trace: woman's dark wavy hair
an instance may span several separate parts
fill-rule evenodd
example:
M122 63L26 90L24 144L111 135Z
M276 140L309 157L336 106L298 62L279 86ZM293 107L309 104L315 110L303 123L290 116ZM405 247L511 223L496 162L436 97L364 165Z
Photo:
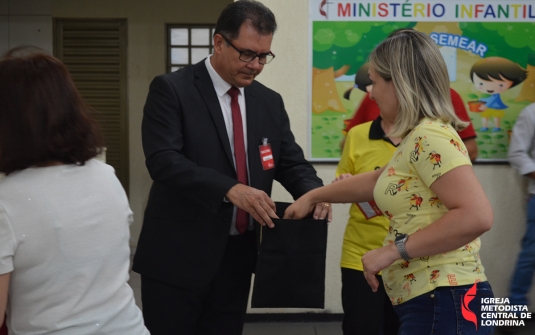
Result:
M271 10L261 3L253 0L241 0L229 4L221 13L216 24L214 35L219 34L233 40L238 38L240 29L243 23L248 23L254 28L257 33L263 36L273 34L277 27L275 17Z
M90 107L84 103L65 65L58 59L37 48L19 47L9 51L0 62L0 172L7 174L33 166L37 166L52 162L60 162L66 164L84 165L86 161L101 153L103 146L103 137L96 122L92 116Z

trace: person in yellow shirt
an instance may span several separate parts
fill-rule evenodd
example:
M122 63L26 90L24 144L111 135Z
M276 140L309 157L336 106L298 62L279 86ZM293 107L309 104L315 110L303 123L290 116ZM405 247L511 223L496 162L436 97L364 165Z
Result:
M481 243L479 236L491 228L493 220L492 208L473 170L466 148L456 132L468 125L455 115L449 92L449 79L445 63L436 45L429 36L411 29L403 29L393 33L371 52L369 75L372 82L370 97L378 103L382 119L395 124L387 136L403 138L386 167L359 174L311 191L302 196L286 210L284 217L296 219L304 217L313 210L315 204L325 201L336 203L359 203L375 201L390 223L383 247L372 250L362 256L363 274L372 291L377 292L379 284L377 274L382 271L385 289L400 320L400 335L427 335L432 333L451 334L492 334L494 327L478 323L482 298L493 298L492 289L487 281L479 254Z
M377 335L394 335L398 333L399 322L390 302L382 285L380 285L377 294L371 291L363 275L363 270L361 258L366 252L380 247L388 230L389 221L381 213L374 202L351 203L350 216L345 230L342 248L341 264L342 280L342 302L344 313L344 317L342 325L344 335L362 334ZM364 123L351 128L347 135L347 139L336 173L336 181L344 179L354 175L379 169L388 163L401 139L385 137L393 125L379 116L376 120ZM382 283L381 275L377 279Z

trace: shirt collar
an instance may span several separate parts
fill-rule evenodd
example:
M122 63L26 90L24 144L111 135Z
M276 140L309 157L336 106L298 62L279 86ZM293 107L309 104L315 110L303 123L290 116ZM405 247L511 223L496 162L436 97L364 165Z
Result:
M397 147L397 145L394 145L391 140L387 137L384 131L381 126L381 121L382 119L379 115L372 123L370 128L369 135L369 139L372 140L381 140L381 139L388 142Z
M210 61L212 55L210 55L205 59L205 64L212 81L214 88L216 92L220 98L224 96L232 86L221 77L216 71L213 67ZM244 95L244 87L239 87L240 92L243 97Z
M382 119L379 115L372 123L370 129L369 135L369 139L374 140L383 139L385 138L385 134L381 126L381 121Z

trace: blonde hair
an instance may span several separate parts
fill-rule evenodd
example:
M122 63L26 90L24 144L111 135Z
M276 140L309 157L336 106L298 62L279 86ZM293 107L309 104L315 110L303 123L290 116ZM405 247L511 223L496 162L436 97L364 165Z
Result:
M402 29L392 33L389 37L378 45L369 56L370 65L385 81L393 81L399 103L397 119L391 132L387 136L404 138L424 118L439 119L452 125L458 131L467 127L468 123L460 120L456 115L453 108L450 95L449 78L445 62L438 48L432 39L423 33L410 29Z

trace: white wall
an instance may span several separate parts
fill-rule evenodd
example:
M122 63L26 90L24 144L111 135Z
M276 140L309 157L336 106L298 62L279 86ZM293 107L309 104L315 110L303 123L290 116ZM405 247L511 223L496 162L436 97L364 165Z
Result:
M309 136L310 126L308 119L310 114L309 87L311 66L308 62L311 58L309 43L308 1L262 0L276 15L278 28L273 41L272 50L278 57L264 68L264 72L259 76L258 80L282 94L291 121L292 129L298 142L303 148L305 153L309 153ZM494 290L496 297L506 297L511 273L516 259L525 225L525 191L526 181L517 175L516 171L506 165L476 165L474 169L490 200L494 211L495 219L493 228L482 236L482 246L481 255L486 274ZM333 205L334 217L329 229L326 286L326 313L342 313L340 294L341 284L339 262L343 233L348 216L349 205ZM314 164L324 183L330 183L335 175L336 164ZM275 188L273 199L291 201L291 198L281 186ZM250 312L301 312L305 310L262 310L250 310ZM531 302L535 302L535 293L532 289Z
M53 48L52 40L52 31L51 0L0 0L0 55L2 55L11 48L21 45L27 44L39 47L51 53Z

